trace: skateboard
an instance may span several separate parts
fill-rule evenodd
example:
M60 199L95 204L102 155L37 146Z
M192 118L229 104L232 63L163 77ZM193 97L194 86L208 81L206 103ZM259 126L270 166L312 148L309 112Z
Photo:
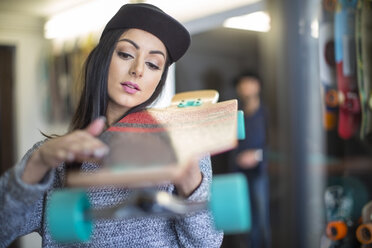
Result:
M334 130L337 126L338 112L338 97L336 77L334 47L334 14L337 0L323 0L320 11L319 38L319 55L320 61L319 65L320 77L322 87L323 107L323 125L326 131Z
M368 200L368 193L366 187L362 182L355 178L350 177L346 178L340 177L333 177L329 179L327 187L324 194L326 219L327 223L325 232L330 242L330 247L358 247L358 242L355 233L357 226L359 225L360 213L364 205Z
M372 72L371 70L372 66L372 62L370 56L372 52L372 0L359 0L358 5L356 17L356 33L357 61L358 83L362 115L360 133L360 138L363 140L367 140L370 144L372 141Z
M370 201L363 207L362 212L362 223L357 229L356 234L358 241L364 245L361 247L372 247L372 201Z
M354 136L359 130L361 115L361 109L359 97L356 67L355 30L355 17L357 4L357 0L338 0L335 15L335 56L336 66L337 84L339 95L339 108L338 131L339 136L343 139L348 139Z
M105 131L100 137L110 148L110 152L99 168L92 171L84 171L78 170L66 172L66 185L74 189L57 190L53 192L47 204L47 221L52 236L56 241L66 243L88 241L92 233L93 222L98 219L107 218L132 218L142 216L165 216L172 217L206 209L210 210L214 218L215 227L229 233L244 232L249 230L251 221L247 180L240 174L233 174L214 176L211 188L211 199L205 202L191 203L177 196L148 189L150 187L171 182L190 166L190 159L204 155L208 153L212 155L232 149L237 145L238 136L244 138L242 118L243 113L237 110L237 100L218 102L218 92L211 90L179 93L174 96L169 107L161 109L151 109L129 114ZM95 209L90 206L86 187L97 187L106 185L138 189L135 195L123 204L105 209Z

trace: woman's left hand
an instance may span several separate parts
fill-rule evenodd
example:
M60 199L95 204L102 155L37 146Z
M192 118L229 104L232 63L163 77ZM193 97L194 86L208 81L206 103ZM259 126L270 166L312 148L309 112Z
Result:
M174 181L175 186L179 195L184 197L188 197L189 196L198 188L201 183L202 179L202 175L199 166L198 160L191 160L188 165L186 165L184 170L178 175Z

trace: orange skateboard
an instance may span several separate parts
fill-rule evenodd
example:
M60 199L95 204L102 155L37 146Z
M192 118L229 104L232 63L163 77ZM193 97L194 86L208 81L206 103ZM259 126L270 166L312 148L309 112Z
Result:
M140 190L145 187L168 183L181 176L194 159L209 154L221 153L234 148L237 144L238 135L245 136L241 132L245 124L238 125L238 118L242 118L242 113L237 111L237 100L218 102L218 92L213 90L204 90L177 94L173 98L170 106L162 109L148 109L144 111L129 114L105 131L100 137L110 148L110 152L99 168L87 171L80 170L68 171L66 175L66 186L78 188L74 190L67 189L54 192L48 204L47 219L52 236L58 241L65 242L88 241L92 232L92 222L98 218L115 218L118 211L126 213L124 218L138 217L138 212L145 216L162 214L173 215L185 214L207 208L211 210L215 220L216 228L225 230L225 232L239 232L246 231L250 226L247 184L243 175L215 176L213 181L210 201L191 204L176 196L161 192L151 192ZM123 187L140 189L134 197L131 209L127 204L103 210L91 209L85 187L112 185ZM141 209L141 205L145 200L147 209ZM131 211L133 205L141 211ZM162 211L158 212L160 203Z

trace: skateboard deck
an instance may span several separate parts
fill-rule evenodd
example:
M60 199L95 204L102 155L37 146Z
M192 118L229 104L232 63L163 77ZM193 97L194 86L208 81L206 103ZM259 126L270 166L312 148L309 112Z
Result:
M334 14L337 0L323 0L320 11L319 34L319 65L321 85L323 101L323 125L326 131L334 130L337 126L338 112L338 98L336 77L334 47Z
M355 233L356 229L359 224L360 214L363 207L368 201L368 193L366 187L362 182L355 178L350 177L346 178L340 177L333 177L329 179L327 187L325 191L325 209L327 225L326 226L326 235L331 241L331 247L357 247L358 243Z
M370 56L372 53L372 0L359 0L358 5L356 19L357 62L358 76L358 83L361 106L362 115L360 133L360 137L362 140L366 140L370 143L372 143L372 72L371 70L372 66L372 62Z
M193 158L202 156L206 154L216 154L232 149L237 145L237 100L232 100L214 103L217 99L215 94L210 91L203 94L185 93L181 95L176 95L169 107L161 109L151 109L127 115L106 131L99 137L109 146L110 151L101 168L93 171L68 171L66 181L67 185L71 187L106 185L121 185L127 187L135 187L153 185L171 181L182 173Z
M129 114L105 131L100 138L110 146L110 152L102 166L95 168L82 168L78 171L71 171L66 173L66 185L76 188L58 190L54 191L48 200L46 218L50 232L54 240L63 243L86 242L92 237L93 222L100 219L135 218L147 216L177 217L208 209L212 212L215 228L228 233L236 233L249 231L251 224L248 184L244 175L240 174L233 174L213 176L209 199L201 202L191 202L171 194L146 187L170 182L177 177L188 167L192 158L223 152L234 148L237 144L239 129L244 129L244 123L237 120L242 113L237 111L237 100L231 100L217 103L218 93L213 90L187 92L175 95L170 106L163 109L148 109L144 111ZM86 188L92 186L96 187L110 185L137 189L129 200L120 204L101 209L92 208Z
M355 17L357 4L357 0L338 0L335 15L335 53L336 67L337 83L339 94L339 108L338 131L340 137L344 139L348 139L354 136L359 130L361 115L361 109L359 97L356 67L355 35Z

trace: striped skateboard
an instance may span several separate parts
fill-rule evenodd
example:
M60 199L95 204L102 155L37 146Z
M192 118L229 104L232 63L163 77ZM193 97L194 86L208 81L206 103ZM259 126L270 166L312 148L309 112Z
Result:
M161 192L143 190L148 187L168 183L179 177L190 165L190 161L203 155L220 153L234 148L237 144L238 134L245 136L239 130L244 129L243 122L240 126L238 120L242 114L237 111L237 100L218 102L218 92L211 90L187 92L175 95L170 106L163 109L148 109L144 111L129 114L105 131L100 137L110 147L110 153L105 159L102 166L89 170L68 171L66 178L66 185L74 188L54 192L48 203L47 219L53 238L60 242L81 242L88 241L92 233L92 224L96 219L107 218L116 218L120 212L120 218L129 218L153 215L171 216L184 214L205 209L210 209L214 217L216 229L221 229L228 233L241 232L248 230L250 226L250 217L247 186L244 176L238 174L222 176L215 176L211 188L211 199L207 202L190 203L176 196ZM122 205L106 209L91 209L86 188L106 185L138 189L132 200Z
M340 137L344 139L349 139L357 133L359 129L361 117L361 109L359 97L356 66L355 31L355 19L357 4L357 0L338 0L335 15L335 57L336 63L337 83L339 94L339 108L338 131Z

